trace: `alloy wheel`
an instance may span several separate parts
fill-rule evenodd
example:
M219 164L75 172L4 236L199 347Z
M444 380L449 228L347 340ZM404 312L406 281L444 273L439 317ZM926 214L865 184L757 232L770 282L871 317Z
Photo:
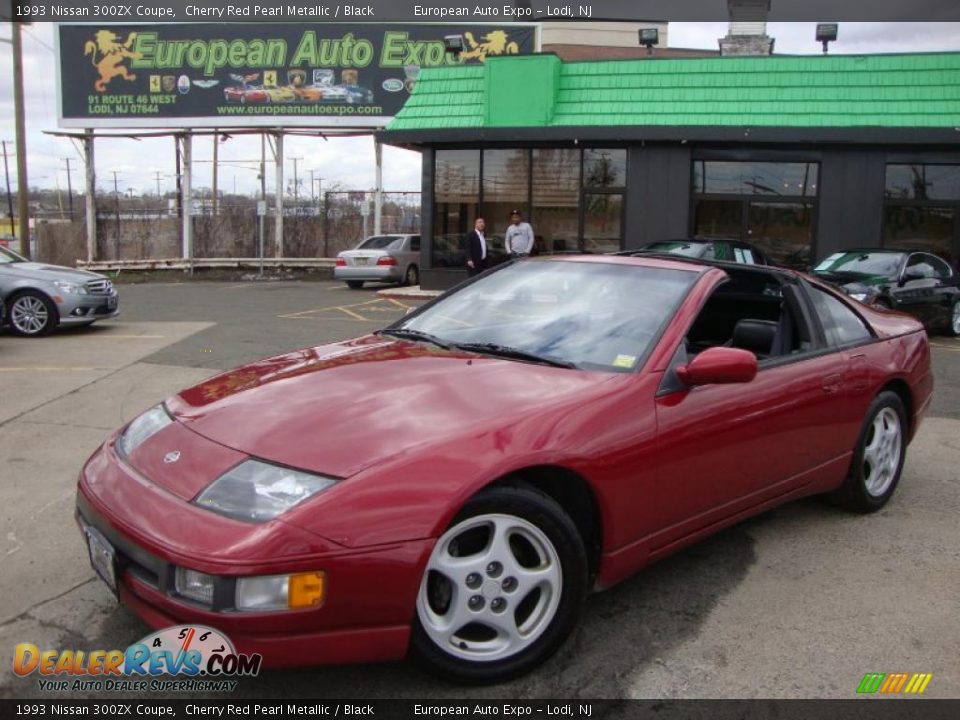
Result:
M557 613L563 585L561 563L556 549L544 532L527 520L507 514L486 514L470 518L454 526L441 537L431 554L418 596L417 609L419 620L428 637L438 648L452 656L476 662L488 662L512 657L530 647L546 630Z
M873 419L864 447L863 458L863 475L864 487L871 496L880 497L886 492L895 478L903 449L903 439L900 419L894 408L884 407Z
M15 329L26 335L33 335L42 332L50 321L49 313L43 301L33 295L25 295L16 299L11 306L10 320Z

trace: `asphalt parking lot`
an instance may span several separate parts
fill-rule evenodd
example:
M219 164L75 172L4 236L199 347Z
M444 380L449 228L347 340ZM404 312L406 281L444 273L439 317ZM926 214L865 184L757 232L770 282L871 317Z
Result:
M960 340L933 338L937 385L934 405L909 453L899 492L884 510L870 517L851 516L813 500L795 503L740 524L664 561L589 601L581 627L555 658L534 674L509 684L467 691L475 698L851 698L865 672L931 672L927 697L960 697L960 669L958 665L960 568ZM146 635L149 629L117 604L92 571L73 517L74 483L79 467L109 431L170 394L217 371L275 353L363 334L402 316L411 301L379 298L373 290L349 291L337 282L301 282L148 284L121 286L122 316L115 321L32 340L0 334L0 544L0 651L11 657L15 643L32 642L45 649L120 649ZM232 697L462 698L464 691L423 674L410 663L267 672L241 682ZM16 678L8 661L0 668L0 697L43 697L35 679Z

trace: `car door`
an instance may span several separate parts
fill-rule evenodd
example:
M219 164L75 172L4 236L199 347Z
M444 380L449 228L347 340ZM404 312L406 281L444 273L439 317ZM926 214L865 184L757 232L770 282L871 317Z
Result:
M941 299L941 290L944 284L939 279L932 263L936 258L925 253L911 253L908 257L899 279L892 293L896 301L897 309L912 314L928 326L937 324L940 311L938 305Z
M954 304L960 299L960 291L957 277L950 265L940 258L929 254L928 261L933 269L936 284L934 289L935 303L931 310L934 324L938 326L949 326L952 320Z
M842 465L851 431L855 434L851 414L841 412L846 366L844 355L827 347L823 334L812 319L812 309L797 287L786 290L782 308L797 325L797 337L806 338L790 355L760 360L756 379L746 384L711 385L662 393L656 399L660 467L654 501L660 510L660 530L651 540L651 550L677 542L687 535L787 493L819 478L825 464Z

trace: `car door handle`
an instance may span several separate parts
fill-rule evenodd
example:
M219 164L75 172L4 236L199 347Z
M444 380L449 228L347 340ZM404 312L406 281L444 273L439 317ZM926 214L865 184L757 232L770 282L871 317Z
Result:
M838 392L842 384L842 375L838 374L833 374L827 376L822 379L822 388L825 393L832 394Z

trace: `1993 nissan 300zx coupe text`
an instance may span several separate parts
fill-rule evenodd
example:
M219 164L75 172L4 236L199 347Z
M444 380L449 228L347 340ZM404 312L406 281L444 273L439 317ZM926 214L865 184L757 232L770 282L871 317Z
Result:
M609 587L649 563L725 526L789 500L819 493L860 514L882 508L897 487L907 447L931 399L932 383L928 343L921 324L906 315L873 310L792 271L648 256L570 256L515 262L468 282L373 335L281 355L218 375L157 405L108 438L86 463L78 483L77 513L95 567L126 605L153 627L189 622L216 627L233 639L238 651L262 653L265 666L385 660L413 654L435 672L465 682L496 682L530 670L554 652L573 629L588 591Z

